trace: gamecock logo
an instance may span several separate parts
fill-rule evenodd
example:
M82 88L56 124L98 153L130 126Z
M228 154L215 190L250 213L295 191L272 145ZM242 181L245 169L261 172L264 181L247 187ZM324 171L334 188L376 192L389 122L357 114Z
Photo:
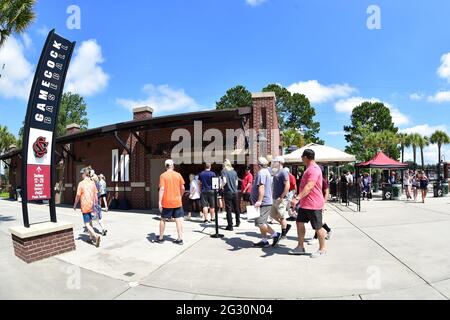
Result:
M36 158L42 158L47 154L47 150L49 143L47 142L45 137L39 137L33 145L33 150Z

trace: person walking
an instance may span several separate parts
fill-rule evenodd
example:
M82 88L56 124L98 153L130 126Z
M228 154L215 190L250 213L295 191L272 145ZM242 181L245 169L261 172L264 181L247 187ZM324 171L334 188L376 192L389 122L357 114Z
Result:
M310 149L306 149L302 156L302 160L307 168L303 176L300 187L298 198L300 202L300 208L297 220L298 246L289 252L291 255L305 255L306 253L304 246L305 235L306 233L305 223L310 222L313 229L317 232L320 245L319 250L311 255L311 258L318 258L324 256L326 253L326 241L325 243L326 232L323 228L323 224L322 211L324 207L323 182L322 171L315 161L315 152Z
M407 200L408 202L411 198L412 200L411 193L411 178L409 174L409 171L406 171L403 178L403 187L404 187L407 198Z
M419 187L421 191L422 199L422 203L425 203L425 200L428 192L428 188L429 180L424 171L422 169L419 174Z
M93 213L96 217L92 220L96 220L101 229L101 232L103 236L107 236L107 230L104 226L103 218L102 214L103 214L101 206L101 191L100 193L101 186L99 177L94 173L96 172L92 170L91 173L91 179L95 184L98 192L97 195L98 200L96 204L94 206L94 211Z
M243 178L242 180L241 189L242 193L243 201L247 203L250 203L250 194L252 189L253 177L252 172L251 174L251 169L248 165L245 169L245 173Z
M294 206L292 206L292 201L297 194L297 182L295 177L291 172L291 171L288 167L284 167L284 171L285 169L289 176L289 182L290 186L288 195L287 196L288 216L286 220L287 221L296 221Z
M201 209L200 198L200 192L198 180L198 176L193 175L195 174L190 174L189 177L190 181L189 200L189 208L188 219L189 221L192 217L192 212L201 212L202 208Z
M367 197L367 200L370 200L372 196L371 190L372 186L372 179L370 175L366 172L361 180L362 194L362 200L365 200Z
M238 177L236 172L232 166L230 161L228 159L223 163L222 177L224 184L223 188L226 212L227 224L226 231L233 231L233 223L232 212L236 213L235 214L236 220L236 227L240 227L240 207L238 189Z
M261 156L258 161L259 170L252 185L251 202L260 212L260 216L255 221L255 226L259 228L262 238L260 242L252 244L255 247L266 248L270 246L267 238L270 237L273 241L272 246L275 247L279 242L281 238L281 234L274 231L267 223L273 202L272 191L272 176L268 168L269 163L267 159Z
M166 220L171 219L175 219L176 227L178 236L177 240L173 241L174 244L183 245L182 224L184 217L184 211L182 205L182 197L185 191L185 182L181 175L174 170L174 164L173 160L166 160L165 165L166 171L160 176L159 187L159 209L161 214L160 225L160 233L159 238L154 242L160 243L164 243L164 236Z
M85 227L88 231L90 235L91 242L98 248L100 245L100 236L95 234L95 232L92 226L92 215L94 208L98 201L97 195L98 191L94 182L90 178L90 168L85 168L80 171L82 177L82 181L78 184L76 196L73 208L75 212L76 211L78 203L80 203L81 210Z
M273 203L270 214L271 218L277 221L281 226L281 237L286 239L287 233L291 230L291 225L287 224L286 219L288 215L288 209L290 202L287 198L290 188L290 184L289 173L283 168L284 162L284 157L278 156L272 161L273 185Z
M417 202L419 187L419 176L417 171L413 171L412 173L412 177L411 182L413 194L414 200L414 202Z
M214 221L215 217L216 201L214 192L212 188L212 178L217 176L215 173L211 171L211 164L207 163L205 166L205 170L199 174L199 180L201 184L201 202L204 218L204 222L207 223ZM211 220L208 219L209 213L211 214Z
M105 207L105 212L108 212L109 208L108 210L107 192L107 185L105 176L102 174L99 175L100 183L100 205L103 203Z

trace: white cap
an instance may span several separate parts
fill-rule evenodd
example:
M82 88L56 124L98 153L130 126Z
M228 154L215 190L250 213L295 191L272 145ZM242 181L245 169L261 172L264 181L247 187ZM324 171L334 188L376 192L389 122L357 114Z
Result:
M166 167L169 166L174 166L174 161L170 159L169 159L165 161L165 165Z
M277 156L276 158L271 161L274 162L280 162L278 163L284 164L285 162L284 157L280 156Z
M259 157L258 160L258 164L263 166L267 166L269 164L268 160L264 157Z

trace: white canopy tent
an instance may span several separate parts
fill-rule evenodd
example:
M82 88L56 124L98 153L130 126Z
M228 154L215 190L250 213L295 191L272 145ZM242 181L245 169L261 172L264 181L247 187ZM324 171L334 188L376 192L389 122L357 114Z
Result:
M316 162L321 164L339 165L354 162L356 162L356 157L335 148L330 147L316 144L312 143L305 146L289 154L284 156L285 162L288 164L301 164L302 160L301 157L305 149L310 149L314 151L316 155Z

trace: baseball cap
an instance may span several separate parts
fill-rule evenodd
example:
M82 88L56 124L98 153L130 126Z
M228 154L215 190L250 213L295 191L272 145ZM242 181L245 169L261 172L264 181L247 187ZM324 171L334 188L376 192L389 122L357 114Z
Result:
M259 157L258 160L258 164L264 166L268 165L269 164L268 160L264 157Z
M165 165L166 167L170 166L174 166L174 161L170 159L169 159L165 161Z
M315 158L315 153L314 151L310 149L306 149L306 151L305 149L302 155L302 158L305 157L310 160L314 160Z

